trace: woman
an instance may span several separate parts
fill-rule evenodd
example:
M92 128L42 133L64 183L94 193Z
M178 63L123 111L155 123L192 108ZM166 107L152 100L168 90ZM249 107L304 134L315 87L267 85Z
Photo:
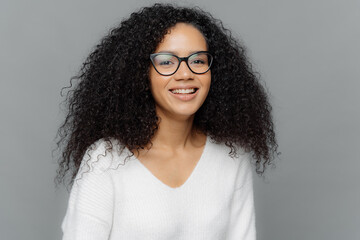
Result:
M59 132L60 138L58 145L66 145L59 164L57 180L63 182L65 174L70 171L72 187L65 217L62 224L63 239L79 240L122 239L256 239L252 178L250 159L255 159L257 172L262 175L266 164L270 164L277 148L267 95L252 71L242 48L222 26L221 22L202 10L195 8L182 8L167 4L155 4L132 14L104 38L87 59L77 77L79 83L69 96L69 113Z

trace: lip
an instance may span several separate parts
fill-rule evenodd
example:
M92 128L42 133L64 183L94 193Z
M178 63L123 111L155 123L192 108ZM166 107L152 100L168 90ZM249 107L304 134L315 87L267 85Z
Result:
M169 91L171 90L178 89L185 89L194 88L198 89L200 88L194 85L182 85L184 86L179 86L170 88Z
M196 92L192 94L178 94L172 93L169 89L169 93L172 94L170 95L180 100L185 101L189 101L196 97L197 93L198 95L199 90L197 87L198 90L196 90ZM188 88L196 88L196 87L185 87ZM172 88L175 89L180 89L178 88ZM182 87L181 89L183 89Z

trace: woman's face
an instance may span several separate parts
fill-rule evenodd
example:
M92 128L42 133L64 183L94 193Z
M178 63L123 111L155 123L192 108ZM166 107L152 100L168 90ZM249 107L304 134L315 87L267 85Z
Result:
M178 69L173 75L167 76L163 76L156 71L151 64L149 74L152 95L155 98L157 115L161 117L163 116L187 119L189 117L195 114L197 110L201 107L207 96L210 88L211 78L211 71L201 74L195 74L189 69L185 61L182 61ZM177 23L168 34L165 35L163 40L157 47L155 53L164 52L174 54L179 57L187 57L192 53L199 51L208 51L206 41L201 32L192 25L184 23ZM175 94L173 89L179 89L181 88L189 89L194 88L196 92L191 94L180 93L178 90Z

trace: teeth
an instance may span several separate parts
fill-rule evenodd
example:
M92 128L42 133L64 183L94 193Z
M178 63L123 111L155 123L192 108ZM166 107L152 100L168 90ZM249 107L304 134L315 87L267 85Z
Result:
M182 94L186 93L184 94L188 93L192 93L196 91L195 90L194 88L189 88L191 89L174 89L170 91L173 93L184 93Z

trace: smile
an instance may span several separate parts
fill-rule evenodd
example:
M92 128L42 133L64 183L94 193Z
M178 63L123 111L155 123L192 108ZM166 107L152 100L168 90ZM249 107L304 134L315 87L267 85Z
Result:
M198 89L199 88L190 88L188 89L174 89L170 90L172 93L177 94L191 94L195 93Z
M175 89L169 90L170 95L182 101L188 101L194 99L197 95L199 91L198 92L198 88L190 88L188 89Z

